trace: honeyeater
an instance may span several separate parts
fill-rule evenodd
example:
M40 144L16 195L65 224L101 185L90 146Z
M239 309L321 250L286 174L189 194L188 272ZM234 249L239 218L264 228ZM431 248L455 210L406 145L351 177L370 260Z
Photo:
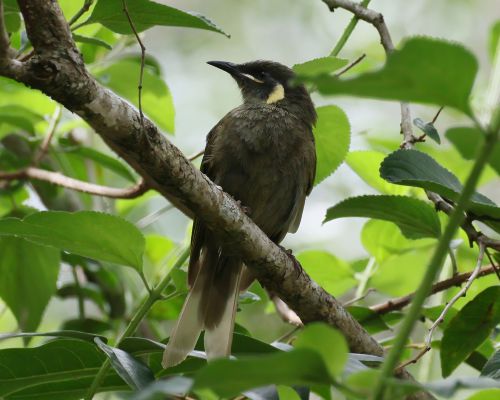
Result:
M209 64L229 73L237 83L242 93L243 103L229 112L209 133L201 166L202 172L240 203L249 216L273 242L280 243L287 233L297 231L300 222L306 197L310 194L314 181L316 166L316 153L312 129L316 119L316 113L310 97L304 86L293 83L294 73L288 67L272 61L256 61L240 64L212 60ZM176 325L173 330L164 353L163 366L167 368L182 362L194 348L200 334L204 330L204 344L208 359L227 356L230 352L239 292L246 289L255 278L246 267L237 253L227 244L223 247L212 232L199 218L195 218L192 232L188 279L190 290Z

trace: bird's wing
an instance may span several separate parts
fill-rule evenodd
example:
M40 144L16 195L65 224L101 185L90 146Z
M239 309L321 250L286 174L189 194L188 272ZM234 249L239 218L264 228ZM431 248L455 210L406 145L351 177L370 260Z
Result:
M306 146L305 151L304 164L301 170L303 172L305 185L298 191L292 219L287 232L294 233L297 231L301 221L306 197L311 193L314 183L316 172L316 158L315 141L312 132L310 132L310 143Z

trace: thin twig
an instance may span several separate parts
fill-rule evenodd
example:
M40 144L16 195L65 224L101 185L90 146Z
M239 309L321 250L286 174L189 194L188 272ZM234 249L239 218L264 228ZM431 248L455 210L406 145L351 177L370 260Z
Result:
M439 116L441 112L444 108L444 106L441 106L435 115L431 122L431 124L434 124Z
M377 290L373 288L369 288L365 293L360 296L356 297L351 300L347 301L348 302L343 303L343 306L346 307L350 306L364 299L370 294L376 291Z
M72 26L82 15L88 11L93 3L94 0L85 0L83 5L82 6L68 22L69 26Z
M204 154L204 150L202 150L188 157L188 159L189 161L193 161Z
M43 141L36 153L34 157L32 162L32 166L34 167L38 166L43 157L45 156L48 151L51 141L54 135L62 115L62 106L57 105L55 110L50 121L48 128Z
M500 274L499 269L496 264L493 258L488 249L486 249L486 254L496 274L498 279L500 280Z
M372 306L369 308L378 314L384 314L402 309L410 303L414 296L414 292L405 296L389 300L383 303ZM448 279L435 283L430 291L429 296L448 289L455 286L459 286L468 280L473 271L469 271L461 274L456 275ZM495 268L491 265L479 270L478 277L486 276L495 273Z
M363 60L366 56L364 53L356 59L338 72L338 73L335 74L336 77L338 77L342 75L351 69Z
M126 0L122 0L123 10L128 20L130 26L132 30L141 49L141 60L139 81L138 90L138 101L141 126L144 127L144 117L142 107L142 90L144 70L145 62L146 48L141 40L133 22L130 15L127 7Z
M145 216L136 222L135 224L138 228L142 230L143 229L155 222L160 216L170 211L176 207L172 204L168 204L160 209L153 212Z
M479 252L477 262L475 268L469 276L464 287L462 287L458 293L448 302L437 319L434 322L428 332L425 343L426 345L415 357L399 365L396 369L401 369L411 364L414 364L428 352L431 348L432 338L434 333L437 328L444 320L449 311L452 307L460 298L465 297L468 290L474 281L479 275L486 248L484 244L480 242L479 245Z
M137 184L125 189L108 187L90 183L71 178L57 172L31 167L22 170L11 172L0 172L0 180L34 179L47 182L70 189L94 195L112 198L126 199L130 199L138 197L146 192L149 188L145 181L141 179Z

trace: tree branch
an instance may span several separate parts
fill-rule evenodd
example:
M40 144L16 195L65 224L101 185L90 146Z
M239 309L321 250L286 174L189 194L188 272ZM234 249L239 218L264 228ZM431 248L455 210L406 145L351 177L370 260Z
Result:
M389 300L383 303L375 305L370 307L371 310L379 314L385 314L390 312L399 310L405 307L410 303L414 296L414 292L405 296ZM474 271L471 271L456 275L448 279L435 283L430 291L429 296L448 289L455 286L459 286L468 280ZM494 266L490 265L479 270L477 277L487 276L496 272Z
M121 199L130 199L138 197L145 193L149 188L142 179L135 185L124 189L108 187L82 181L63 175L57 172L50 171L33 167L29 167L22 170L11 172L0 172L0 180L7 180L30 179L44 181L73 190L99 196Z
M4 9L3 0L0 0L0 64L2 63L2 59L8 59L9 57L10 40L8 34L8 33L4 24Z

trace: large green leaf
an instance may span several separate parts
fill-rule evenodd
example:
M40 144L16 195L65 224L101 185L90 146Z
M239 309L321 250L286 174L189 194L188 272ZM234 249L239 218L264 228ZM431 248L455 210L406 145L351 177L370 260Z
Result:
M326 56L328 57L323 57L314 59L306 62L294 65L293 69L296 74L303 76L314 76L320 74L328 74L333 72L347 65L348 60L335 57L331 56Z
M315 84L319 91L324 94L348 94L357 96L391 100L398 100L422 103L427 103L453 107L468 114L472 113L468 101L478 67L476 59L469 51L460 45L446 41L422 37L415 37L405 41L400 50L396 50L389 56L385 65L381 70L360 75L351 79L340 79L327 75L319 75L315 77L304 77L304 80Z
M388 183L381 178L378 171L383 160L386 156L384 153L376 151L352 151L347 154L346 162L349 166L362 180L375 189L383 194L402 195L407 194L409 190L408 188Z
M35 331L41 320L44 311L50 299L55 292L60 263L60 254L58 250L26 241L20 238L10 237L0 237L0 296L9 307L16 318L21 330Z
M318 120L313 132L316 141L317 165L315 184L319 183L335 171L340 165L344 159L349 149L350 137L350 127L348 119L345 113L337 106L330 105L317 108Z
M4 16L3 14L4 19L5 27L8 33L13 33L20 29L21 23L20 12L16 0L4 0Z
M476 296L473 300L466 304L450 322L444 331L441 348L441 358L442 372L444 377L449 376L461 362L465 360L471 353L487 339L493 329L500 321L500 286L493 286L486 289Z
M104 355L98 351L95 345L85 341L66 339L58 339L34 348L16 348L0 350L0 397L8 399L25 400L36 398L37 400L78 399L84 395L105 359ZM127 390L127 386L115 373L108 375L101 386L101 390L117 389Z
M297 255L297 259L308 274L323 288L328 292L337 297L342 295L356 285L357 281L354 277L354 273L351 269L348 263L336 257L332 254L328 252L319 250L311 250L302 252Z
M484 134L478 129L471 127L456 127L448 130L445 135L453 144L464 158L468 160L474 159L483 143L484 143ZM489 163L500 176L500 143L497 143L490 158Z
M313 323L306 326L294 342L294 347L314 350L323 357L323 360L332 378L340 376L344 369L345 364L348 358L348 348L347 343L342 334L327 325L319 323Z
M289 352L283 352L251 358L238 360L217 360L209 364L196 374L193 390L202 389L210 389L220 396L227 397L238 394L249 389L272 384L297 385L331 384L331 380L328 370L319 354L309 349L296 349Z
M130 223L116 216L97 212L85 211L76 212L48 211L31 214L22 220L15 218L0 219L0 236L15 236L30 240L32 242L49 246L86 257L133 267L139 271L142 266L142 260L145 243L144 238L138 229Z
M174 118L175 114L172 96L164 80L151 69L147 67L144 70L142 88L142 102L143 112L148 116L163 130L170 133L174 133ZM93 73L100 82L114 91L121 96L129 100L138 107L138 87L140 71L140 63L130 59L123 59L105 67L93 70Z
M154 375L150 368L122 349L112 347L107 345L103 341L96 337L94 341L97 345L106 355L110 360L111 364L120 377L133 389L135 390L144 388L154 381Z
M357 197L349 198L328 209L324 222L345 217L361 217L386 220L397 224L401 231L407 238L414 239L426 237L439 237L441 229L439 220L433 208L425 202L414 198L401 196L373 195L366 195Z
M436 162L433 158L422 152L415 150L398 150L387 157L383 162L380 169L381 176L389 182L402 185L420 187L424 189L433 191L448 199L455 201L457 200L462 190L462 185L456 176ZM480 217L485 217L500 218L500 208L493 202L485 196L476 192L472 197L468 209L476 215Z
M149 28L157 25L164 26L176 26L203 29L221 33L227 36L229 36L207 18L201 15L194 13L182 11L172 7L149 0L126 0L128 12L133 23L137 31L141 32ZM117 33L124 34L133 34L129 21L123 10L123 5L122 0L98 0L90 17L85 23L88 24L98 22Z
M35 124L43 120L43 116L36 113L25 107L20 105L13 104L9 105L0 106L0 138L5 133L10 133L12 130L5 127L4 124L19 128L29 133L34 134L35 132Z

